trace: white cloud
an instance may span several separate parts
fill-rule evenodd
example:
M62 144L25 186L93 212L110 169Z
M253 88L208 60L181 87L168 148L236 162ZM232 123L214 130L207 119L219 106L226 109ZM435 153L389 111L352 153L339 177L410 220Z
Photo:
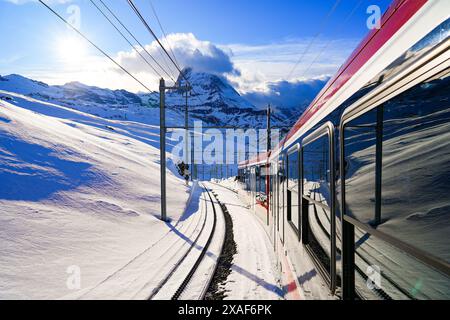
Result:
M284 80L267 83L267 90L263 91L251 91L244 94L243 95L246 99L258 107L265 107L269 102L272 106L281 107L287 107L291 108L295 107L304 106L310 103L323 87L329 79L328 77L320 77L315 79L288 81Z
M193 67L196 71L207 72L225 76L241 93L256 92L270 93L273 89L275 83L287 80L294 83L310 79L317 79L333 75L349 55L353 49L357 45L357 41L352 39L334 40L321 55L317 56L328 44L328 40L324 39L317 40L305 56L292 74L291 79L286 79L290 72L309 43L311 39L292 39L276 43L261 45L244 45L240 44L216 45L208 41L199 40L191 33L185 33L169 34L167 39L178 61L182 67L187 66ZM153 74L135 51L128 51L118 53L118 61L132 72L146 72ZM162 61L161 53L157 43L153 42L145 47L158 61ZM173 75L177 72L172 67ZM169 45L164 43L168 51ZM170 63L165 64L160 63L164 66Z
M329 48L305 74L305 72L310 62L314 60L318 52L327 44L327 40L318 40L295 71L290 79L285 79L311 39L288 40L281 42L262 45L245 45L241 44L217 45L210 42L197 39L192 33L169 34L167 39L181 67L189 66L198 71L213 73L227 78L241 94L252 93L262 93L256 97L264 97L264 93L272 97L277 87L293 89L282 81L287 80L295 83L301 80L324 77L334 74L339 67L343 63L358 42L354 40L339 40L333 41ZM52 84L59 84L71 81L79 81L87 84L116 89L121 88L133 91L144 91L143 87L138 84L110 61L102 56L92 54L91 50L91 55L74 65L65 65L61 63L55 66L56 70L37 70L24 74ZM114 59L153 90L158 90L159 76L147 66L140 56L131 49L112 54ZM155 40L144 47L166 70L171 63L164 57ZM177 77L178 73L172 65L169 71L173 77ZM138 49L148 61L153 62L142 50ZM168 42L162 41L166 48L170 53Z
M74 80L91 85L116 89L126 89L132 91L145 91L143 87L127 75L117 66L107 59L101 56L88 56L71 65L65 65L63 70L48 72L51 76L45 75L46 71L42 71L28 75L53 84L60 84ZM228 54L210 42L198 40L193 34L171 34L167 37L170 47L166 41L162 41L169 53L172 49L181 68L188 66L200 72L207 72L222 76L226 74L233 75L239 74ZM136 46L136 50L121 51L111 56L116 61L152 90L158 89L160 75L154 72L144 61L137 51L148 60L161 75L168 80L166 75L153 61L142 48ZM161 50L156 42L143 46L174 79L178 77L178 72Z
M305 55L289 79L287 78L309 43L311 39L291 39L283 42L261 45L256 45L252 46L239 44L223 45L219 47L233 54L232 60L236 67L241 72L241 76L230 76L229 79L238 89L242 93L257 91L260 92L267 92L271 91L270 84L287 80L293 82L301 81L333 75L349 55L357 44L357 40L347 39L333 41L326 51L324 51L317 59L317 56L327 44L328 40L324 39L315 41L314 45L310 49ZM315 62L309 67L314 60Z
M175 34L171 34L167 36L166 42L162 41L167 51L171 54L171 49L175 57L181 68L188 66L199 72L206 72L219 75L230 74L238 74L238 72L234 67L229 55L215 45L208 41L202 41L198 39L191 33L179 33ZM143 62L143 60L135 50L131 51L119 52L118 57L118 62L132 72L137 72L142 71L144 67L151 73L151 69ZM144 48L167 70L170 68L172 74L176 77L177 73L174 66L164 54L155 40ZM151 62L150 57L141 48L136 49ZM163 71L157 68L163 76Z

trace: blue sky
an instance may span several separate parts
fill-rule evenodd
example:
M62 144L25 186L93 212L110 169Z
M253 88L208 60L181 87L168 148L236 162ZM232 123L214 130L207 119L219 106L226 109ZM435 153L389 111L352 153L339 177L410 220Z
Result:
M191 64L198 69L223 75L241 92L274 90L274 84L286 80L293 82L306 79L326 77L333 74L368 31L366 21L369 15L365 12L369 5L377 4L383 13L391 0L341 0L325 26L324 31L314 42L294 72L290 72L319 29L320 24L337 0L258 0L151 0L169 37L169 42L183 66ZM121 73L97 52L82 41L36 0L0 0L0 24L2 47L0 54L0 74L17 73L54 84L77 80L88 84L114 88L124 88L135 91L141 90L138 85ZM142 62L132 49L115 31L88 0L46 0L53 8L66 18L72 16L67 10L73 4L80 9L80 28L87 36L152 87L156 88L157 76L142 66ZM152 39L133 13L125 0L104 0L148 49L157 58L162 59ZM149 0L135 0L137 5L156 32L161 34L150 7ZM360 3L352 18L347 21L349 13ZM317 58L317 54L326 47L326 51ZM316 62L308 69L311 60Z

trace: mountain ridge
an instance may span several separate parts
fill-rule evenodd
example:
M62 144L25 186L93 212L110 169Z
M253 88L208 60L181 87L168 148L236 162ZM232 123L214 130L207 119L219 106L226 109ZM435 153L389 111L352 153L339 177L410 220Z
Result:
M133 93L123 89L108 89L95 86L90 86L77 81L72 81L62 85L49 85L41 81L31 79L18 74L11 74L4 76L0 76L0 90L22 94L41 100L58 103L77 110L112 119L120 119L142 121L156 123L155 119L158 115L155 109L159 108L158 92L146 93ZM190 125L195 121L205 121L209 126L249 128L266 128L266 110L257 107L244 97L224 78L218 75L204 72L196 72L190 67L183 69L177 80L178 84L185 85L187 79L192 88L188 97L189 119ZM182 89L174 89L166 92L166 100L167 112L170 125L179 126L184 124L185 97ZM276 111L272 115L272 125L286 127L292 125L306 108L309 103L305 102L297 108L278 106L274 106Z

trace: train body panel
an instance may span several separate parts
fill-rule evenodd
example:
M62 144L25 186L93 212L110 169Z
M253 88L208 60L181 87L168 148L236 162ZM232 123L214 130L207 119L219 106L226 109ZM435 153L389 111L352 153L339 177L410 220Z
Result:
M303 299L358 299L450 299L450 250L449 246L450 222L450 71L450 4L445 1L394 1L383 18L381 29L372 31L314 100L286 137L275 150L239 164L239 175L247 191L245 196L262 218L272 239L281 267L291 269L286 274L293 274L297 291Z

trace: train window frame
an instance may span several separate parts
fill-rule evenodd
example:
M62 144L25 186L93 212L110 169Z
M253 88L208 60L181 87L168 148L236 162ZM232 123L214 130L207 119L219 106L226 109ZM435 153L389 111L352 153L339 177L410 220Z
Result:
M342 227L342 246L341 265L343 277L342 290L342 299L354 299L359 297L355 289L355 265L354 255L355 251L354 236L354 229L356 227L372 235L401 250L422 262L444 273L450 275L450 270L449 266L433 256L388 234L377 230L369 225L351 217L346 214L345 197L345 142L344 135L345 125L372 110L381 106L386 102L405 92L411 88L445 71L450 69L450 61L447 59L450 54L447 50L450 46L449 41L444 41L418 60L411 64L407 68L372 92L367 96L363 97L345 109L341 117L339 127L339 147L340 153L339 158L340 198L341 221Z
M287 208L286 219L293 230L296 233L299 243L301 240L301 193L302 195L300 183L302 180L301 170L302 168L301 164L300 147L300 143L296 143L296 144L287 150L286 155L286 174L287 180L286 178L287 184L286 191L288 192L287 197ZM298 173L297 183L298 185L297 199L298 207L297 214L298 228L292 221L292 214L289 199L289 182L288 184L289 176L289 160L290 156L295 153L297 153Z
M303 213L305 207L303 181L301 184L301 203L300 201L301 210L302 242L305 248L323 279L328 283L331 294L335 294L337 286L336 256L337 252L336 247L336 212L335 207L336 203L335 180L335 139L334 126L331 121L327 121L314 131L301 140L300 156L301 170L300 176L303 180L304 162L304 148L309 144L324 136L328 136L329 159L330 181L330 204L329 208L331 217L330 237L330 270L326 270L306 241L304 236L306 233L305 228L308 227L308 223L307 219L308 215Z

